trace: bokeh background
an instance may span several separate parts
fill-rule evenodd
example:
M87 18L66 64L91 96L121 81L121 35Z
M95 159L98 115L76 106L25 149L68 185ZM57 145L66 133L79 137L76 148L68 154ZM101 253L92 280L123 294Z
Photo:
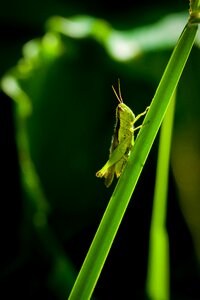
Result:
M0 94L0 113L1 217L1 262L0 279L2 299L10 299L17 296L21 299L65 299L69 293L109 200L116 182L108 189L103 185L103 181L95 177L95 173L106 161L115 119L115 109L117 102L111 87L120 78L123 98L136 114L142 112L151 101L175 43L187 19L187 10L189 5L187 1L157 1L136 3L125 1L113 4L100 1L23 1L2 3L0 14L1 45L0 50L0 76L11 75L17 82L7 82ZM197 45L193 49L183 74L178 88L169 182L167 226L170 244L171 299L200 299L199 265L200 259L200 163L199 74L200 62L199 49ZM94 293L94 299L147 299L145 292L148 252L149 232L156 166L158 138L156 140L103 270ZM60 16L65 19L54 18L48 21L53 16Z

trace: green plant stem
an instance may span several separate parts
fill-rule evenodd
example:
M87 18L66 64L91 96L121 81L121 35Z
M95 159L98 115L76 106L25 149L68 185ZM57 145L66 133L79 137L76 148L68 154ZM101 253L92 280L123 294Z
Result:
M167 300L170 298L169 277L169 251L168 236L166 228L167 203L168 185L168 177L171 143L171 139L173 127L173 123L175 107L175 95L174 95L168 109L161 128L159 147L157 168L155 189L154 196L152 214L152 219L150 231L149 253L149 257L147 275L147 283L146 285L147 293L150 299L159 300Z
M111 198L87 255L68 299L73 300L86 300L90 299L114 239L122 219L147 157L169 104L171 98L175 90L192 47L194 42L198 26L191 26L187 24L183 31L173 52L159 85L154 97L148 113L144 121L144 125L140 131L140 132L134 146L134 151L132 151L126 167L120 178Z

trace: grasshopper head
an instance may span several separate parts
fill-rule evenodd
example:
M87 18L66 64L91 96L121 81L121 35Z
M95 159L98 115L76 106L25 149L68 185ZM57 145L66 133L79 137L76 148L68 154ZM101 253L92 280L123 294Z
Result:
M119 102L118 106L117 107L117 116L119 119L119 120L129 123L133 123L135 118L135 116L131 109L126 105L123 102L123 101L121 93L120 85L120 81L118 79L119 95L117 93L114 87L112 85L112 88Z
M135 116L131 109L126 105L124 103L120 103L117 108L118 112L119 121L120 120L122 120L128 123L133 123L135 118Z

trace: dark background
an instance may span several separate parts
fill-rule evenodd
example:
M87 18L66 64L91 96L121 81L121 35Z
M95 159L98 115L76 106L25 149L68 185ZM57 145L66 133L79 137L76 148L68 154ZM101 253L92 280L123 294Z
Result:
M112 60L101 46L91 39L73 40L63 39L72 54L62 56L43 70L36 70L27 86L33 101L33 113L27 121L31 155L42 184L50 208L47 214L48 226L38 229L33 220L37 209L24 190L21 177L16 140L16 104L1 91L0 110L0 120L1 210L1 265L0 278L2 299L10 299L17 296L21 299L65 299L71 288L76 273L80 268L109 199L115 184L108 190L104 187L103 182L95 177L95 173L106 160L113 127L116 102L110 86L117 83L117 78L121 79L122 93L126 103L132 108L132 98L135 104L135 114L141 113L149 105L172 49L168 49L158 52L146 53L133 70L125 64ZM124 1L118 4L99 1L55 1L8 1L3 4L0 11L1 52L0 61L0 76L16 64L22 55L22 47L27 41L43 36L45 32L45 21L54 14L69 17L80 14L86 14L107 20L114 28L127 29L153 23L169 13L187 10L188 6L187 1L167 1L163 3L156 1L149 3ZM157 140L156 140L103 270L94 293L95 299L145 299L145 283L148 253L148 242L157 155ZM181 207L180 196L172 170L170 169L167 225L170 243L171 275L171 299L200 299L198 253L194 246L193 234ZM195 124L191 125L191 118L187 117L191 106L190 115L198 109L198 87L199 53L196 47L192 53L181 80L179 94L184 104L177 102L177 120L175 124L176 133L184 132L184 126L193 128L198 133L199 123L198 115L192 119ZM188 92L191 86L193 96ZM146 71L141 71L140 66Z

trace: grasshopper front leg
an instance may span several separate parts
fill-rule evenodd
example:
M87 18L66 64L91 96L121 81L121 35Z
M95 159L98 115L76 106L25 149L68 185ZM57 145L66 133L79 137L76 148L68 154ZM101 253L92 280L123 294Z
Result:
M134 124L143 116L146 114L149 108L149 106L148 106L145 111L141 113L135 117ZM141 125L137 127L138 129L142 127L142 125Z

